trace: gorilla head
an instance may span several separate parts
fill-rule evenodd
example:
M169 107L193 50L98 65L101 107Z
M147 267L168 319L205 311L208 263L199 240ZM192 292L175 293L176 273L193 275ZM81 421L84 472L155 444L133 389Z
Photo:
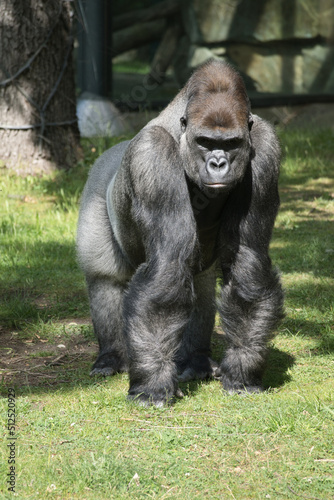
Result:
M121 143L104 153L92 169L82 197L78 229L77 245L80 262L86 276L94 328L101 349L92 370L92 374L109 375L128 369L130 382L129 397L145 404L163 405L179 394L178 382L195 378L218 377L226 391L235 392L260 390L268 342L282 314L282 293L278 275L272 268L268 252L271 234L279 203L277 186L280 154L277 138L271 126L259 117L251 115L249 102L241 76L228 64L211 60L196 71L185 87L158 117L150 122L132 140ZM210 358L210 342L216 314L215 298L217 272L223 278L220 282L220 313L226 341L225 353L219 367Z
M181 126L183 133L180 143L180 151L183 159L186 172L190 179L197 183L200 188L206 190L226 191L231 189L243 178L251 153L251 146L250 131L252 124L252 117L250 111L250 105L242 78L229 65L224 65L223 75L221 62L213 61L201 67L190 79L187 86L187 104L184 116L181 117Z

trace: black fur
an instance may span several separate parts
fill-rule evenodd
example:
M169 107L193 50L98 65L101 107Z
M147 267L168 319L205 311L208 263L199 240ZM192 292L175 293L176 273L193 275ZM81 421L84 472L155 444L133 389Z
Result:
M260 390L268 343L282 315L283 298L278 275L272 268L268 250L272 229L279 204L277 186L280 153L276 136L270 125L250 113L249 104L241 78L229 65L214 61L205 64L195 72L185 87L159 116L148 124L132 141L119 144L102 155L92 169L83 194L79 219L77 244L79 259L86 276L94 328L100 345L100 352L91 374L111 375L116 372L128 370L130 379L129 397L143 403L161 405L172 400L178 393L178 381L215 376L220 378L225 389L232 392ZM215 293L217 266L222 270L223 282L219 307L226 339L226 352L219 368L210 358L210 343L215 317Z

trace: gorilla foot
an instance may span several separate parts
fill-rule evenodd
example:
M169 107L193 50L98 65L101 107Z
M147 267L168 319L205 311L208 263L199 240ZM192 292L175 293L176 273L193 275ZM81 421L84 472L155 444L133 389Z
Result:
M136 390L129 390L129 393L127 399L134 402L140 406L148 407L153 406L160 408L171 405L175 402L175 398L183 398L184 396L183 392L179 388L172 394L168 391L164 390L150 393L149 395L144 392L136 392Z
M179 366L179 374L178 378L179 382L184 382L192 380L201 380L209 378L216 377L216 373L219 368L217 363L210 358L206 356L196 356L187 363L181 363Z
M223 388L227 393L232 395L235 394L245 395L255 393L260 393L265 391L260 381L254 381L251 383L244 383L237 381L231 381L226 375L222 375L224 376L219 377Z
M242 388L226 389L225 389L223 385L223 389L228 392L228 394L232 395L237 394L244 396L248 395L249 394L258 394L264 392L264 388L261 386L243 386Z
M90 373L91 376L97 375L104 376L110 376L116 373L127 371L127 367L125 362L118 356L114 353L110 352L98 356L98 357L92 368L92 370Z

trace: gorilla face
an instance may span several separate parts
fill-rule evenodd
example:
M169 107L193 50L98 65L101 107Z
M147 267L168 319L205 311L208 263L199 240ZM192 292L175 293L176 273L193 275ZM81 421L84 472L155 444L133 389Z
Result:
M245 163L240 161L240 153L244 148L244 138L235 131L230 131L233 133L227 133L213 134L208 131L195 137L193 147L196 152L199 176L204 187L212 189L227 189L233 187L244 171Z
M250 157L251 145L249 132L252 124L249 113L244 109L237 109L236 103L231 103L231 100L215 95L213 99L207 98L207 103L202 103L206 112L200 114L196 106L190 105L185 116L181 118L181 126L184 133L181 139L181 154L185 155L187 159L185 163L187 175L205 191L209 190L217 192L231 190L243 177ZM228 110L233 109L233 113Z

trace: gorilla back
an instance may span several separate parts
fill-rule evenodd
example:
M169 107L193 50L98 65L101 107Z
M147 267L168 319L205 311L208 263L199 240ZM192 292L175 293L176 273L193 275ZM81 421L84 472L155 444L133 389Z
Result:
M268 251L273 226L279 204L277 185L279 172L280 153L277 139L270 125L252 114L242 78L231 66L218 61L209 61L196 70L186 85L164 111L155 119L148 123L133 140L121 143L104 153L92 168L82 198L78 227L77 246L79 260L86 277L93 323L100 349L91 374L111 375L121 371L129 371L130 384L129 397L143 404L163 405L179 394L178 381L216 376L221 380L223 388L230 392L259 391L266 358L268 341L272 336L283 311L283 296L278 275L272 267ZM225 335L225 354L219 366L210 359L210 345L216 310L216 273L223 276L218 306Z

